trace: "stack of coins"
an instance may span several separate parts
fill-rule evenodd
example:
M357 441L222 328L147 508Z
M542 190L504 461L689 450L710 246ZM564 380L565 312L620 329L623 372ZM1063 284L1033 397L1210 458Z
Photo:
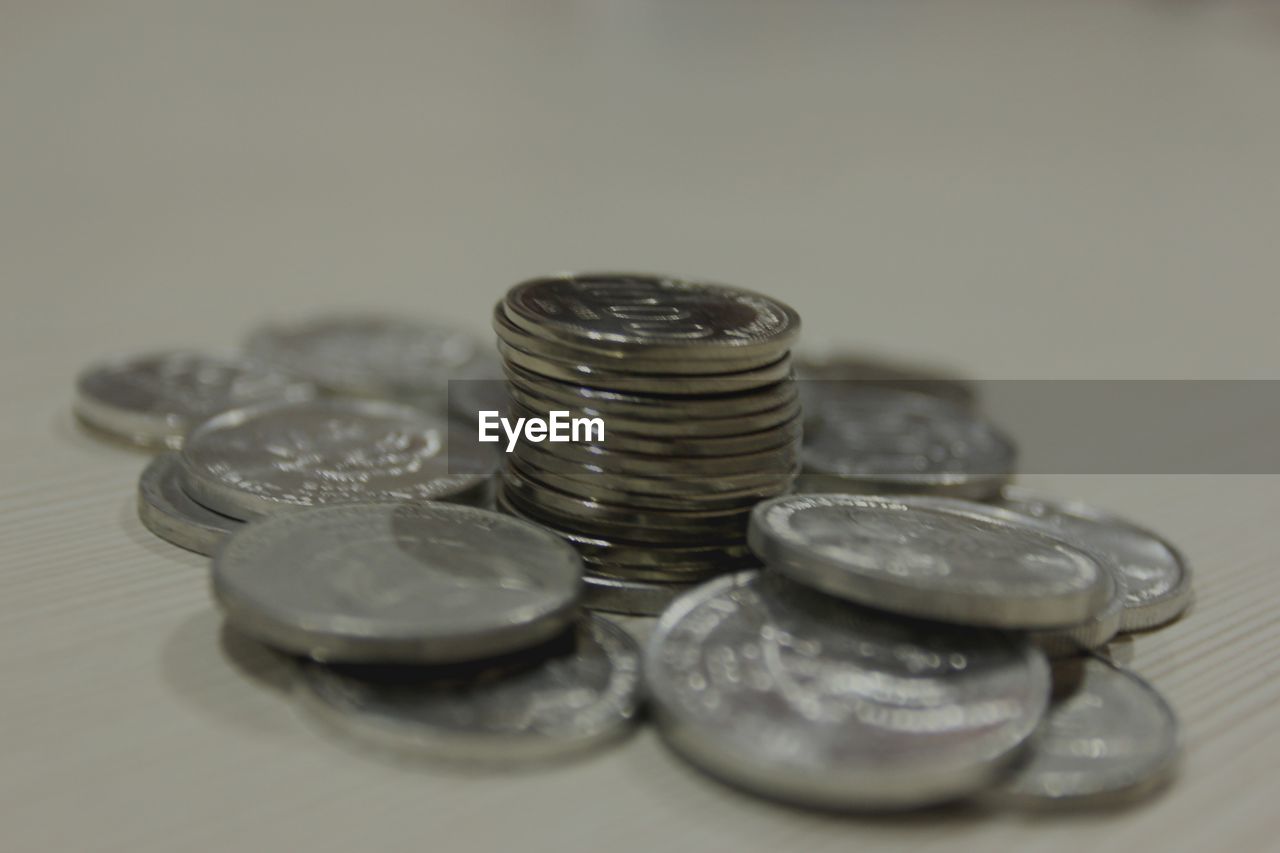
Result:
M578 548L588 568L589 605L629 613L655 613L689 583L756 564L746 544L746 524L754 502L786 492L796 472L802 421L788 353L799 331L799 318L791 308L766 296L724 286L644 275L584 274L535 279L513 287L495 308L493 319L510 394L509 417L549 418L554 411L572 418L600 418L604 439L550 443L519 442L507 456L498 491L499 509L539 522L561 534Z
M967 797L1024 807L1110 805L1144 795L1170 778L1178 752L1176 718L1154 687L1092 654L1119 630L1172 618L1188 606L1189 573L1174 549L1145 530L1083 506L1011 492L999 506L946 498L818 494L782 496L759 504L752 513L750 543L768 568L714 580L681 598L664 613L650 639L644 668L658 724L673 750L724 781L766 796L810 806L858 810L918 807ZM1124 577L1143 578L1140 592L1128 593Z

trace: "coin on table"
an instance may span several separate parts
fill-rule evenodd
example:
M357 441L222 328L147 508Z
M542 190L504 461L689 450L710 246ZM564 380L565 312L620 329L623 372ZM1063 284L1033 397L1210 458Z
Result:
M1027 632L1028 639L1052 659L1075 656L1103 646L1115 637L1120 629L1126 597L1125 587L1122 579L1109 561L1099 554L1090 552L1104 567L1104 585L1107 589L1107 603L1097 614L1080 624L1062 628L1044 629Z
M613 356L639 353L648 358L684 358L692 347L708 357L753 357L785 354L800 332L800 318L790 307L770 297L733 287L645 274L613 273L563 274L527 281L512 287L501 305L510 322L529 334Z
M213 561L213 592L233 627L273 647L325 661L439 663L482 658L538 644L565 628L574 616L581 593L582 562L574 549L553 533L518 519L473 507L427 502L340 505L310 508L249 524L225 543Z
M1055 698L1030 743L1027 760L987 795L991 801L1035 808L1097 806L1113 806L1133 801L1156 790L1173 776L1179 752L1177 719L1169 705L1152 686L1131 672L1124 671L1091 655L1068 664L1080 670L1072 674L1073 688L1064 696Z
M221 357L187 351L170 351L110 360L91 366L78 377L74 413L83 423L107 435L147 448L179 448L188 429L210 416L228 408L275 400L300 400L314 396L315 386L293 374L249 360Z
M1125 586L1124 608L1120 627L1122 631L1146 630L1171 622L1187 609L1192 599L1191 571L1187 562L1177 548L1155 533L1118 516L1078 501L1055 499L1018 488L1006 487L999 502L1001 506L1030 516L1061 530L1112 562Z
M803 457L805 490L879 493L918 492L980 499L992 496L1015 475L1016 451L1013 442L1000 430L965 408L920 394L886 388L836 384L839 394L816 404L816 413L807 399Z
M1045 658L1028 644L1000 632L955 629L881 614L808 590L770 572L747 572L711 581L680 598L660 618L645 650L645 677L661 733L674 750L715 777L761 795L812 807L859 810L926 806L965 795L991 784L1017 755L1045 711L1051 686Z
M916 496L888 497L831 494L785 496L760 503L753 511L748 535L751 546L765 564L797 581L851 601L908 616L969 625L1027 629L1068 627L1087 621L1107 606L1110 589L1105 568L1097 559L1054 535L1047 527L1018 514L959 500Z
M452 327L383 315L354 314L323 316L295 324L268 325L253 332L246 342L246 351L255 358L281 366L309 378L327 391L355 396L420 398L424 394L442 395L449 380L480 352L476 341L470 334Z
M244 522L213 512L193 500L182 491L177 478L178 454L171 452L156 456L144 470L140 478L137 509L140 520L145 527L160 538L185 549L208 556L212 555L222 540L229 534L243 527Z
M311 662L303 663L300 684L313 707L345 735L404 754L454 761L500 764L565 758L613 740L629 732L637 717L641 685L639 651L626 632L601 617L584 616L562 641L556 640L533 661L509 671L496 666L460 675L434 667L398 667L371 671L366 667L335 667Z
M189 495L212 510L237 518L250 519L309 506L339 503L420 500L479 501L497 464L496 453L465 441L447 445L448 422L410 406L371 400L329 399L286 404L268 404L223 412L192 430L182 450L181 485Z

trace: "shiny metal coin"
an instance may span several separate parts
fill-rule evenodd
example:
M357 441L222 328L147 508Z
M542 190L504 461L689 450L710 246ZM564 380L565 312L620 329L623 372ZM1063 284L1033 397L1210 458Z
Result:
M514 401L539 411L564 410L575 416L600 417L605 419L607 429L659 438L680 437L703 439L755 434L794 423L800 414L799 402L794 395L769 398L772 408L723 416L710 416L701 408L694 409L686 405L675 405L671 399L653 398L643 403L631 402L619 409L610 403L568 394L557 400L543 394L549 386L537 386L536 380L518 379L512 371L509 392ZM714 411L725 398L698 400ZM577 388L576 391L589 391L593 389Z
M1123 581L1110 562L1097 553L1089 552L1105 567L1104 584L1109 590L1107 603L1103 609L1090 619L1078 625L1062 628L1027 632L1027 638L1052 659L1076 656L1101 647L1114 638L1119 631L1122 619L1126 594Z
M1152 686L1133 674L1091 656L1071 663L1081 669L1073 675L1074 689L1064 697L1056 698L1032 739L1027 760L990 792L989 801L1032 808L1101 806L1110 807L1140 799L1167 783L1175 772L1179 752L1177 719L1169 705Z
M629 506L638 509L678 510L689 509L748 509L760 500L765 493L760 490L748 492L741 496L691 495L671 497L648 495L605 487L602 474L590 475L577 478L561 476L541 469L517 458L507 458L507 468L525 481L544 485L581 499Z
M1078 501L1055 499L1018 488L1008 487L1002 493L998 504L1008 509L1026 514L1063 532L1112 562L1125 586L1124 609L1119 630L1126 631L1147 630L1168 623L1185 611L1192 601L1191 569L1181 552L1160 536L1123 518Z
M740 507L729 509L700 510L692 507L671 511L651 510L586 500L525 480L510 472L503 472L502 484L506 494L516 496L524 502L563 516L603 521L626 527L671 528L691 530L697 529L712 533L728 528L744 534L751 507Z
M940 368L900 363L869 355L853 353L796 354L794 361L796 376L808 408L810 398L815 405L838 394L843 390L856 385L911 392L937 398L956 405L972 409L977 401L977 389L974 383Z
M314 396L315 388L308 382L276 368L241 359L219 357L188 351L171 351L110 360L92 366L78 376L74 412L80 420L96 430L135 445L148 448L179 448L188 429L209 417L229 408L274 400L301 400Z
M713 776L760 795L812 807L857 810L926 806L970 794L994 782L1017 755L1044 712L1050 691L1049 670L1043 656L1029 645L1001 633L964 630L890 617L806 590L770 572L749 572L714 580L683 596L662 615L645 650L645 677L661 733L675 751Z
M509 321L527 333L566 344L611 353L639 352L649 357L685 357L693 347L706 356L716 353L741 357L785 352L798 337L801 319L791 308L771 298L738 288L652 275L620 273L565 274L527 281L511 288L502 304Z
M451 449L446 446L447 422L408 406L381 401L335 399L289 404L268 404L223 412L191 431L182 451L181 484L189 496L215 511L238 518L250 519L309 506L359 502L422 500L452 500L471 503L480 500L498 461L495 453L464 442Z
M804 488L818 491L878 493L925 493L981 499L994 495L1015 476L1016 450L1012 441L998 429L967 410L927 396L889 389L842 385L839 396L817 404L816 422L809 426L811 410L807 409L803 459L805 474Z
M697 478L740 477L745 471L750 478L786 479L799 463L799 452L794 443L755 453L716 457L677 457L673 455L642 454L607 449L607 444L569 443L556 445L521 442L512 453L532 461L553 458L560 463L597 467L613 475L664 478Z
M171 452L156 456L144 470L139 480L137 510L140 521L151 532L172 544L203 555L211 556L226 535L244 527L244 522L216 513L195 502L180 488L177 477L178 455Z
M245 345L249 355L309 378L328 391L349 395L385 398L443 395L447 381L478 355L476 339L461 330L442 325L416 322L393 316L356 314L324 316L294 324L269 325L252 332Z
M963 501L915 496L898 498L850 495L793 495L765 501L753 510L748 540L763 563L799 582L861 604L904 615L968 625L1027 629L1069 627L1093 618L1106 607L1112 589L1107 583L1106 568L1095 558L1054 535L1047 527L1016 513Z
M659 583L599 577L589 573L585 577L585 589L584 606L595 611L636 616L656 616L662 613L675 599L696 587L697 584Z
M680 375L672 373L632 373L598 368L593 365L551 361L517 349L499 341L498 348L505 362L537 376L564 383L579 384L587 387L623 392L688 397L739 393L773 386L791 379L792 373L789 356L785 355L761 367L740 372L720 374Z
M658 374L689 375L733 373L761 368L778 358L775 352L767 352L746 357L721 356L717 353L684 354L680 357L652 358L638 352L621 353L568 345L530 334L511 323L500 302L493 311L492 326L501 341L512 347L540 358L563 364L591 365L613 371Z
M427 502L342 505L308 508L246 526L226 542L213 560L212 589L230 624L244 633L278 649L330 662L444 663L482 658L536 645L562 631L573 618L581 595L582 562L571 546L549 531L508 516L472 507Z
M395 667L393 672L357 667L333 667L311 662L302 664L301 685L310 704L331 725L361 742L405 756L496 765L555 760L579 754L617 739L631 731L638 714L641 681L639 651L626 632L601 617L584 616L562 643L555 641L544 657L514 671L479 667L464 675L428 667Z
M676 477L626 475L610 471L597 464L584 464L560 459L551 454L540 453L527 444L521 444L510 455L518 460L558 474L563 477L590 481L598 478L603 486L611 489L665 497L704 496L711 498L736 497L754 493L762 498L781 494L789 490L796 472L718 476L691 473Z

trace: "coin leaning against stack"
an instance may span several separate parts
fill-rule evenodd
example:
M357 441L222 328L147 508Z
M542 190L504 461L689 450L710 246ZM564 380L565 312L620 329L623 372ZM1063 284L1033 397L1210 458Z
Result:
M552 528L577 547L587 566L588 604L600 609L652 615L692 583L757 564L746 544L746 527L753 503L788 490L799 464L800 408L790 365L790 349L799 332L800 319L791 308L771 298L732 287L646 275L616 274L569 274L527 281L512 288L494 310L493 322L509 390L511 416L549 419L554 411L603 421L603 441L517 444L507 456L497 492L498 508Z

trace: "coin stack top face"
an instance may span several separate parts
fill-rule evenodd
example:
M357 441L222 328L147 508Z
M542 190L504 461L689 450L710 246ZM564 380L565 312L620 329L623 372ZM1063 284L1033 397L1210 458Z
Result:
M592 607L653 615L671 596L660 585L683 587L698 580L757 565L744 543L751 502L787 491L799 465L800 413L788 353L801 328L794 310L766 296L721 285L631 274L580 274L536 279L513 287L495 309L493 321L511 397L510 412L521 417L546 418L553 412L601 419L605 434L578 442L520 443L508 454L497 495L499 508L550 527L578 546L588 567Z
M343 505L311 508L250 524L229 538L213 560L213 591L231 622L242 631L277 648L326 661L432 663L472 660L536 645L564 629L573 618L581 593L582 563L575 550L553 534L534 525L474 507L426 502Z
M412 407L378 401L330 399L293 404L272 404L229 410L205 422L191 432L182 452L181 482L186 493L213 510L242 520L310 506L353 502L463 499L484 488L498 461L486 450L472 455L471 447L447 448L447 422Z
M205 419L228 408L276 400L297 401L314 396L315 387L295 374L246 359L218 357L190 351L171 351L104 361L89 368L78 377L74 411L80 420L96 430L135 445L150 448L179 448L187 431Z

